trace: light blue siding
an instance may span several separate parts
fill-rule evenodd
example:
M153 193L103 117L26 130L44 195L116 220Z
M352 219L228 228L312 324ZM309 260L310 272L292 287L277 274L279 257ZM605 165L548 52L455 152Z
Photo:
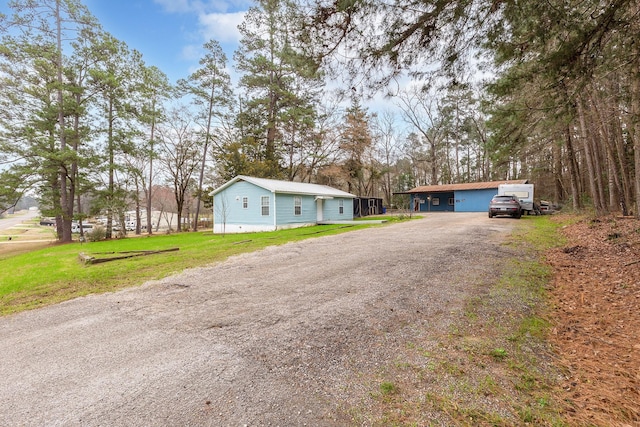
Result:
M490 200L497 192L497 188L493 189L464 190L455 192L455 201L456 211L461 212L480 212L487 211Z
M323 201L323 221L348 221L353 220L353 199L349 198L334 198L332 199L327 199ZM340 201L342 201L343 211L344 212L340 213Z
M319 194L301 192L279 191L268 186L283 185L287 191L296 186L289 183L263 179L256 179L254 183L252 178L247 180L241 179L235 179L229 182L214 192L214 233L230 233L264 231L271 231L277 229L316 224L319 219L337 221L353 220L353 203L352 198L334 194L341 191L326 187L311 185L302 185L303 190L317 190ZM261 197L268 197L269 203L269 215L262 215ZM296 215L295 198L300 198L300 214ZM319 216L317 210L320 203L322 207L322 217ZM247 203L246 209L243 205L246 199ZM340 202L344 208L340 211Z
M228 225L240 224L255 225L270 225L274 224L274 196L271 192L244 181L240 181L216 194L214 198L214 224L220 224L224 223ZM270 207L269 216L262 215L261 202L261 196L268 196L270 199ZM243 198L246 197L248 202L247 209L243 208Z
M297 195L289 194L277 194L276 199L276 205L277 225L301 224L315 224L316 220L316 209L315 198L312 196ZM294 200L295 197L300 197L302 202L301 207L301 215L295 215Z

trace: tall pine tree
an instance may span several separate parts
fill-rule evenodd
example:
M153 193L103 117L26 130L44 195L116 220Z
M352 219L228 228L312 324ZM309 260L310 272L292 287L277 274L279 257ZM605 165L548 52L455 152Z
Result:
M285 162L283 158L287 144L291 144L291 138L296 138L300 130L309 126L315 115L315 101L322 83L316 65L301 54L296 38L292 36L295 25L300 20L298 10L292 2L277 0L262 0L258 6L249 10L240 29L242 35L241 46L234 56L237 69L244 73L240 81L240 86L244 91L238 117L238 127L241 131L241 145L251 147L251 161L257 165L253 170L266 177L283 177Z

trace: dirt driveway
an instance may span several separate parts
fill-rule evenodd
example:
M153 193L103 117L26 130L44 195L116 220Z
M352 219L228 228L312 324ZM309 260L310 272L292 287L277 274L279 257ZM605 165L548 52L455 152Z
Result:
M431 214L425 219L288 244L233 258L207 268L194 269L138 288L111 294L86 297L53 306L0 319L0 425L129 426L167 425L252 426L327 426L352 424L349 410L371 391L365 378L394 360L395 351L417 337L428 343L430 333L445 330L470 291L490 277L500 259L513 254L501 242L517 221L508 218L490 219L483 213Z

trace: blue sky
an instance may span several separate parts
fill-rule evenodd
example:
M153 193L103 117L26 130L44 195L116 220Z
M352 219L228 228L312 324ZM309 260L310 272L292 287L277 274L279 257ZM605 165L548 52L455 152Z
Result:
M172 83L191 74L198 66L198 62L202 55L202 44L213 38L219 42L227 55L229 72L234 86L238 81L238 75L233 69L232 59L233 53L238 46L240 37L237 26L242 23L245 12L256 3L251 0L82 0L104 28L116 38L127 43L130 49L135 49L142 53L146 64L156 66L166 74ZM364 104L373 112L379 112L396 109L389 99L385 99L381 94L377 94L373 100L365 100ZM328 88L335 88L340 82L335 81L329 83ZM408 81L402 78L397 84L405 85ZM345 106L349 103L347 99Z
M217 40L227 54L228 70L234 85L238 83L238 74L234 72L232 63L233 53L238 46L240 37L237 26L242 23L244 15L249 8L255 4L252 0L81 0L98 20L106 31L127 44L129 48L141 52L146 65L154 65L166 74L172 83L191 74L198 66L198 62L202 55L202 45L211 39ZM366 103L372 110L377 111L394 108L389 102L379 95ZM10 13L6 0L0 0L0 12Z
M83 0L85 4L106 30L118 39L127 43L130 49L135 49L143 54L143 58L147 64L156 66L166 74L173 83L180 78L186 78L198 65L202 45L212 38L220 42L227 55L227 59L231 62L233 53L238 45L239 35L237 27L242 21L245 11L254 4L249 0Z
M80 0L98 20L106 31L127 44L129 48L141 52L147 65L154 65L163 71L174 84L179 78L185 78L194 71L202 54L202 45L211 39L217 40L226 52L231 75L233 79L232 61L233 53L238 46L240 37L237 27L242 23L246 11L255 3L251 0ZM14 12L8 7L8 0L0 0L0 12L10 15Z

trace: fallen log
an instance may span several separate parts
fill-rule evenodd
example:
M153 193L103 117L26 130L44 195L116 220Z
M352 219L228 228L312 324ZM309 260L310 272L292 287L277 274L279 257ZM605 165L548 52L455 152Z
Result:
M169 248L171 249L157 250L147 250L133 251L111 252L104 252L100 254L108 253L109 254L125 254L116 256L103 258L97 258L93 256L82 253L79 254L79 259L85 264L96 264L108 262L118 260L141 256L151 255L155 254L178 251L180 248Z

